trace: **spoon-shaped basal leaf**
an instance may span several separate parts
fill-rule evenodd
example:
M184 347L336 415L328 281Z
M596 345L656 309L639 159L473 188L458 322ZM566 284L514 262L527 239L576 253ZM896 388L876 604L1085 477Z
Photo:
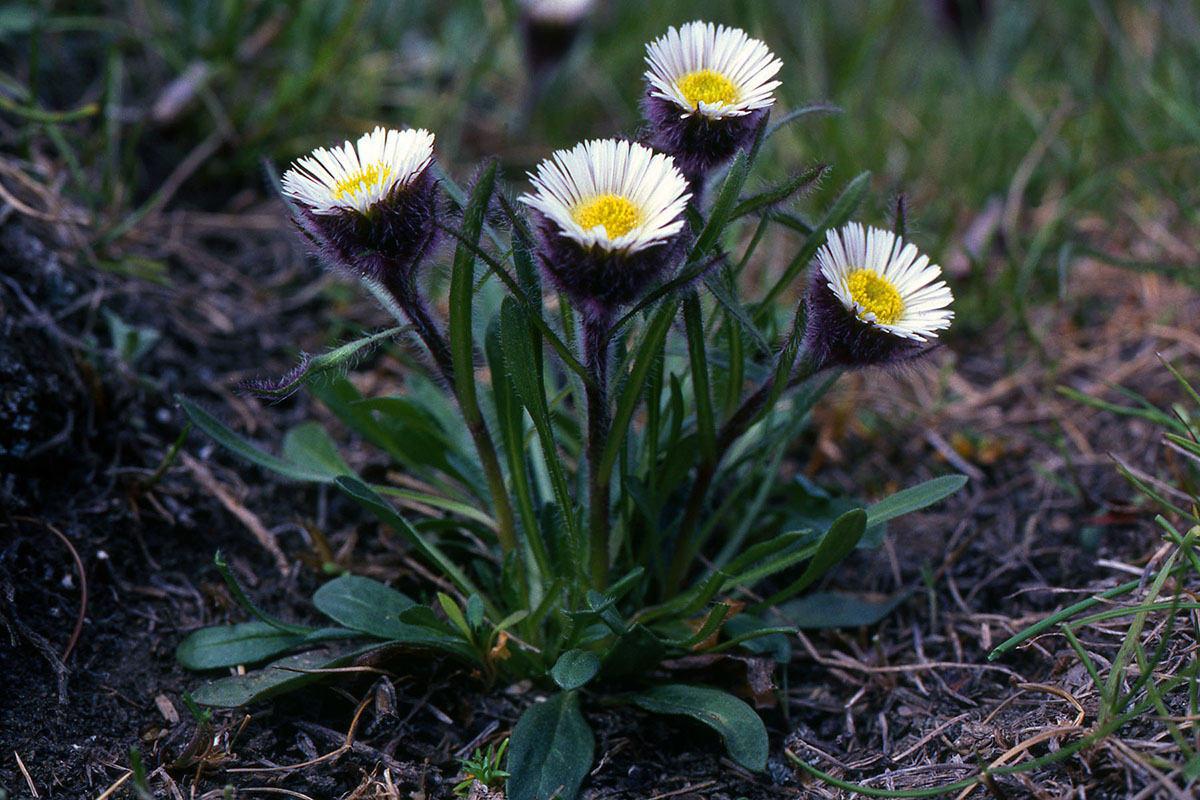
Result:
M768 740L765 726L757 714L743 701L725 692L707 687L671 684L656 687L635 697L635 704L648 711L663 714L687 715L713 728L723 739L731 759L749 770L760 771L765 770L768 753Z

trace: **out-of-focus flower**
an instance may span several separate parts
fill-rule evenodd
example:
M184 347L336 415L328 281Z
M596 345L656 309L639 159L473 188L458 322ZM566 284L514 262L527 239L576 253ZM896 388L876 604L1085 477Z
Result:
M575 41L582 26L592 9L595 0L521 0L521 16L527 54L531 70L535 76L539 78L565 58Z

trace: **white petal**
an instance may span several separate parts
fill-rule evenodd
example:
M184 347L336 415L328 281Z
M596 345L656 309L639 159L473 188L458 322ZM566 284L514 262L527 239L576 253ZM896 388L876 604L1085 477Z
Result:
M647 45L646 61L649 68L644 74L654 96L672 102L680 107L682 115L697 113L715 119L745 115L755 110L770 107L774 101L772 92L780 83L772 79L783 65L762 41L750 38L744 30L695 21L678 28L671 27L666 34ZM737 91L737 99L733 102L701 102L694 106L678 88L678 82L687 75L702 70L712 70L731 82Z
M936 332L948 328L955 314L948 307L953 299L952 292L941 278L941 270L911 244L906 243L892 232L875 228L865 229L860 223L850 222L839 231L829 230L825 244L815 254L819 280L823 280L842 304L864 322L902 338L923 341L936 337ZM867 311L853 299L848 284L848 276L859 269L869 269L889 282L897 291L903 303L903 310L899 318L888 324L880 323L873 312Z
M377 127L361 137L356 144L348 141L331 149L319 148L309 156L299 158L282 177L283 193L318 214L331 214L347 209L364 212L399 187L406 187L432 163L434 135L425 129L391 130ZM352 181L365 167L378 169L377 179L370 182L362 181L347 191L339 192L338 185Z
M611 139L587 141L568 151L558 151L542 162L530 176L534 190L519 197L520 201L536 209L555 223L564 235L588 247L596 246L615 251L636 252L662 242L678 233L683 227L682 213L690 196L685 179L670 156L655 152L640 144ZM575 221L572 212L579 206L607 193L624 197L637 208L640 224L621 236L610 238L602 224L586 230Z

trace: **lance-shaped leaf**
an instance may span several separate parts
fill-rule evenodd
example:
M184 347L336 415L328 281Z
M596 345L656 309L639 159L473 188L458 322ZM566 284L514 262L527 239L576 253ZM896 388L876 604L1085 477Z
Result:
M306 634L287 631L260 621L252 621L233 625L213 626L193 631L176 647L176 657L180 664L189 669L200 670L215 669L245 664L253 664L300 646L328 640L353 638L361 635L357 631L340 628L321 629Z
M768 739L764 724L755 712L743 701L725 692L707 687L671 684L656 687L635 697L634 702L642 708L653 713L689 716L709 726L721 736L731 759L749 770L758 772L765 769L768 753Z
M868 514L860 509L854 509L838 517L827 531L801 576L788 586L757 606L755 608L768 608L796 594L806 588L830 569L839 563L854 550L866 530Z
M235 454L255 464L285 477L302 481L328 482L329 478L325 469L313 469L289 463L266 452L243 439L205 410L186 398L179 395L177 399L184 411L194 424L219 444Z
M784 289L792 284L800 273L809 263L826 238L826 232L845 223L860 205L869 187L871 174L866 171L857 176L848 184L832 207L807 238L795 257L766 295L759 307L758 316L762 316Z
M968 479L962 475L950 475L932 479L893 494L866 509L868 526L874 526L911 512L927 507L953 494L965 485Z
M394 508L369 486L354 476L340 476L335 481L335 485L358 503L374 513L377 518L397 532L431 562L437 566L464 594L479 594L478 590L457 565L435 544L419 532L396 512Z
M510 741L507 768L511 775L506 784L508 800L574 800L583 781L591 767L594 749L594 737L579 709L575 692L562 692L541 703L536 703L525 710L514 728Z
M238 707L296 690L307 684L320 680L326 676L314 670L331 669L347 665L360 655L379 649L381 644L372 645L339 654L322 651L312 651L285 657L276 661L264 668L250 673L222 678L199 686L192 693L193 700L200 705L227 708Z
M822 629L843 628L873 625L884 618L909 596L905 593L880 601L865 600L854 596L824 592L816 592L784 603L776 608L782 615L802 629Z

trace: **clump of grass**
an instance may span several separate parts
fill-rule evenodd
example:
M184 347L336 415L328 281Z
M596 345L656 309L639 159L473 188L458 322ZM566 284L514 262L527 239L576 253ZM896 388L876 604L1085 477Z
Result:
M1117 467L1147 500L1163 510L1156 520L1163 533L1161 542L1140 566L1127 566L1138 577L1071 605L1022 630L992 650L988 659L999 659L1018 648L1036 646L1047 637L1063 637L1088 680L1084 687L1032 685L1065 698L1078 711L1071 724L1037 730L968 778L922 790L899 791L848 782L819 770L789 751L788 755L801 769L840 788L874 797L927 797L956 791L963 798L975 787L986 787L1003 797L1005 777L1035 774L1076 757L1092 762L1097 752L1143 777L1147 791L1175 797L1188 796L1200 774L1200 732L1195 724L1200 711L1200 654L1195 646L1200 633L1200 499L1195 488L1200 469L1200 443L1194 422L1200 409L1200 395L1180 372L1167 363L1190 405L1178 404L1167 413L1131 393L1136 405L1122 406L1071 393L1073 397L1110 412L1150 420L1161 426L1166 447L1185 458L1169 483L1132 467L1117 457ZM1057 744L1050 752L1014 765L1007 761L1051 740Z

